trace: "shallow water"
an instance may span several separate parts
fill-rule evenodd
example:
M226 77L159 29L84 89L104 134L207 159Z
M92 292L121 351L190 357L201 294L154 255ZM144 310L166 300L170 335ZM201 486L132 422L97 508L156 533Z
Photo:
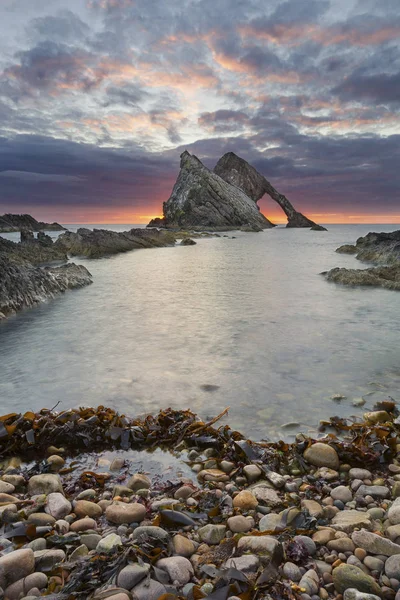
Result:
M158 411L161 407L190 408L206 419L231 406L228 423L254 438L290 437L292 430L281 425L297 421L304 432L316 426L319 420L335 414L360 414L380 398L390 396L400 400L399 293L380 289L346 288L327 283L319 273L335 266L364 267L354 257L333 252L342 243L351 243L369 231L394 231L399 225L331 225L328 233L278 228L260 233L229 232L229 237L199 239L196 246L140 250L100 260L76 260L92 272L95 283L85 289L69 292L42 306L27 310L0 325L0 412L51 407L60 402L58 409L82 405L108 405L132 415ZM352 401L364 395L366 402L365 408L353 408ZM335 393L347 396L339 404L330 399Z

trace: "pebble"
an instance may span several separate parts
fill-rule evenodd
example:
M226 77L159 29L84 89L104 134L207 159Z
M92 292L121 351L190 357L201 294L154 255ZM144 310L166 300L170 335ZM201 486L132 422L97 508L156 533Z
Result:
M291 580L295 582L299 582L302 577L301 571L300 570L298 566L291 562L286 562L283 568L283 572L284 576Z
M380 596L380 589L376 581L370 576L363 572L359 567L348 564L342 564L333 570L332 577L333 575L333 581L335 588L338 593L342 594L349 588L354 588L362 592L375 594Z
M85 500L79 500L74 502L74 512L78 518L90 517L95 519L100 517L103 513L102 508L96 503Z
M384 565L385 570L385 574L390 578L393 578L399 580L400 578L400 554L398 555L393 555L389 557L386 561Z
M42 474L33 476L29 479L28 486L28 491L29 495L33 496L43 494L48 495L52 493L57 492L63 493L62 483L59 476L54 474Z
M143 474L137 473L130 478L127 483L127 487L134 491L136 491L140 489L149 489L151 485L151 481L150 480L147 476Z
M357 496L360 495L365 497L370 496L373 498L378 498L382 499L390 497L390 491L388 487L379 485L362 485L357 489L356 494Z
M22 549L18 550L15 550L0 557L0 588L4 589L15 582L33 573L35 565L35 559L33 549Z
M106 508L105 513L106 518L110 523L119 524L138 522L142 522L146 515L146 509L144 505L137 503L128 504L126 503L116 503L112 504Z
M66 499L64 495L59 492L53 492L48 495L46 500L46 504L45 511L57 520L64 519L64 517L71 513L72 507L71 503Z
M125 589L130 590L134 587L147 576L150 570L150 565L146 564L141 565L137 564L132 564L123 568L118 575L117 581L117 585Z
M365 593L361 592L356 589L352 588L348 588L344 593L343 598L343 600L380 600L380 596L374 595L376 594Z
M282 501L280 497L277 492L266 485L259 482L250 488L252 493L258 502L257 503L261 502L271 507L276 507L281 505Z
M202 541L208 544L219 544L221 540L225 537L226 527L225 525L218 525L208 524L197 530L201 540Z
M307 593L311 596L318 593L319 587L319 578L315 570L310 569L303 575L299 583L299 587L305 589Z
M84 531L86 531L92 529L96 529L97 527L96 521L92 518L86 517L87 518L80 519L70 524L70 531L78 533Z
M253 465L246 465L243 469L244 475L245 473L246 478L249 483L252 483L261 477L262 473L262 470L256 465L251 464Z
M227 523L230 530L234 533L245 533L249 531L254 528L255 523L253 518L247 518L243 516L239 515L228 518Z
M236 495L233 499L233 506L242 510L250 510L256 508L258 501L254 494L246 490L243 490Z
M162 595L166 593L166 588L160 583L152 579L144 579L131 590L133 591L135 600L158 600Z
M242 556L228 559L224 564L223 567L227 569L233 567L244 573L249 573L257 571L260 564L260 560L256 555L252 554L247 554Z
M351 501L353 497L351 490L346 486L342 486L342 485L337 487L332 490L330 495L334 500L338 500L345 504Z
M355 545L373 554L381 554L385 556L390 556L400 554L400 546L381 536L363 529L359 531L355 531L352 535L352 539Z
M363 480L370 479L372 478L372 474L369 470L360 468L351 468L349 471L349 477L352 479L356 479Z
M174 554L188 558L195 552L195 547L193 541L182 535L176 534L172 541L174 552Z
M51 571L55 566L64 561L66 556L64 551L61 549L47 549L43 550L39 550L34 552L35 565L35 569L44 572Z
M110 534L101 539L98 543L96 547L96 553L109 553L118 547L122 545L122 541L120 536L114 533L110 533Z
M156 564L157 567L167 572L172 583L178 582L178 585L181 586L189 582L194 573L192 565L188 559L184 557L180 556L174 556L172 557L164 558L158 561Z
M346 511L338 512L334 517L331 522L331 526L335 529L346 533L350 533L356 529L363 527L370 529L371 527L371 521L369 516L367 513L354 510L348 510Z
M138 526L133 532L132 536L132 540L139 544L148 543L150 539L160 543L168 543L170 536L168 532L161 528L156 526Z
M305 450L304 454L304 458L311 464L318 467L325 467L333 469L337 469L339 466L339 458L336 451L333 447L323 443L318 442L313 444Z

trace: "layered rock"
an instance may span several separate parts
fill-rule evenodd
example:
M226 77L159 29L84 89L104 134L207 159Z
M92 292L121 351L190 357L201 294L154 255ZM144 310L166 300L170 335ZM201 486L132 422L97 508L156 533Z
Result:
M154 220L148 225L152 227L162 225L171 228L186 228L197 227L225 229L230 228L239 228L244 225L257 229L270 228L274 226L260 211L255 201L250 198L242 189L226 181L217 174L206 168L198 158L185 151L181 156L180 172L170 197L163 205L164 218L162 222Z
M73 256L84 256L90 258L99 258L105 256L142 248L161 247L174 245L176 240L172 232L136 228L125 232L117 232L99 229L89 230L91 229L81 228L76 233L68 231L60 236L54 245L59 250Z
M354 246L346 244L338 248L335 252L342 253L355 254L357 259L366 262L372 262L376 264L395 264L400 262L400 230L389 233L383 233L370 232L365 236L358 238Z
M79 288L92 282L91 276L85 267L72 264L66 264L56 267L37 266L56 261L66 261L66 254L60 249L55 247L51 239L45 236L38 240L23 234L24 241L18 244L0 237L0 319L10 316L20 310L45 301L68 289Z
M68 289L78 288L90 284L92 280L90 273L85 267L71 263L56 267L36 267L27 261L21 260L17 261L12 256L0 252L0 320L13 314L20 310L45 301Z
M66 230L63 226L55 222L51 223L39 222L30 215L26 214L19 215L17 214L5 214L0 217L0 232L8 232L19 231L23 229L27 229L35 232L47 230L48 231L57 231Z
M335 268L323 273L329 281L345 285L356 286L366 286L381 287L392 290L400 290L400 230L390 233L380 233L370 232L365 236L358 239L355 245L344 245L338 248L336 252L348 254L354 254L357 259L362 261L374 263L381 266L362 269Z
M218 162L213 171L227 182L239 188L256 203L265 193L278 203L286 215L288 219L287 227L300 228L313 228L318 227L318 230L326 230L296 210L287 198L276 190L268 180L246 161L232 152L228 152Z

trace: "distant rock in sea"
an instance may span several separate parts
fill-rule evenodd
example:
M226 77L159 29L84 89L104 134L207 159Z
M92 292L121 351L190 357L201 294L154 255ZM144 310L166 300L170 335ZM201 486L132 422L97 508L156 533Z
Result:
M359 238L354 246L347 244L338 248L335 252L347 254L354 254L357 259L361 261L370 262L380 266L363 269L359 269L335 268L323 273L329 281L351 286L366 286L381 287L393 290L400 290L400 230L389 233L380 233L370 232L365 236Z
M218 162L213 171L208 170L197 157L186 151L181 155L180 172L170 197L163 205L163 218L156 218L149 223L148 227L185 228L209 228L219 230L245 227L246 230L255 231L275 227L260 211L257 202L266 192L278 203L285 213L288 219L287 227L306 227L321 230L326 230L298 212L284 195L280 194L255 168L232 152L225 154Z
M116 254L142 248L173 246L176 241L175 237L172 232L160 230L141 229L137 228L124 232L116 232L108 230L79 228L77 232L67 232L60 235L54 245L56 249L71 256L84 256L88 258L98 258L109 255Z
M223 229L228 228L239 228L244 225L258 229L275 227L259 210L257 205L244 191L226 181L217 174L205 167L197 157L186 151L181 155L180 172L170 197L163 205L164 220L154 220L149 223L149 227L160 226L160 224L168 228L187 228L198 227Z
M0 238L0 320L5 318L23 309L45 301L68 289L81 287L92 283L92 279L88 270L83 266L72 263L59 266L37 266L46 263L66 260L66 255L54 246L51 239L43 234L45 239L40 240L30 239L26 242L26 234L24 234L25 241L19 244Z
M26 214L19 215L17 214L5 214L0 217L0 233L19 231L23 229L29 230L34 232L45 231L58 231L65 230L65 227L56 222L52 223L39 222L30 215Z

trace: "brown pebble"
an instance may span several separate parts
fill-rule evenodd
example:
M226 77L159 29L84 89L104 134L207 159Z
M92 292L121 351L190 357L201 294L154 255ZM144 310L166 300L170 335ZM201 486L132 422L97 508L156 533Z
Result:
M342 563L343 562L339 559L338 559L332 564L332 568L335 568L341 565Z
M361 561L363 561L367 555L367 553L364 549L360 548L356 548L354 552L354 555Z

